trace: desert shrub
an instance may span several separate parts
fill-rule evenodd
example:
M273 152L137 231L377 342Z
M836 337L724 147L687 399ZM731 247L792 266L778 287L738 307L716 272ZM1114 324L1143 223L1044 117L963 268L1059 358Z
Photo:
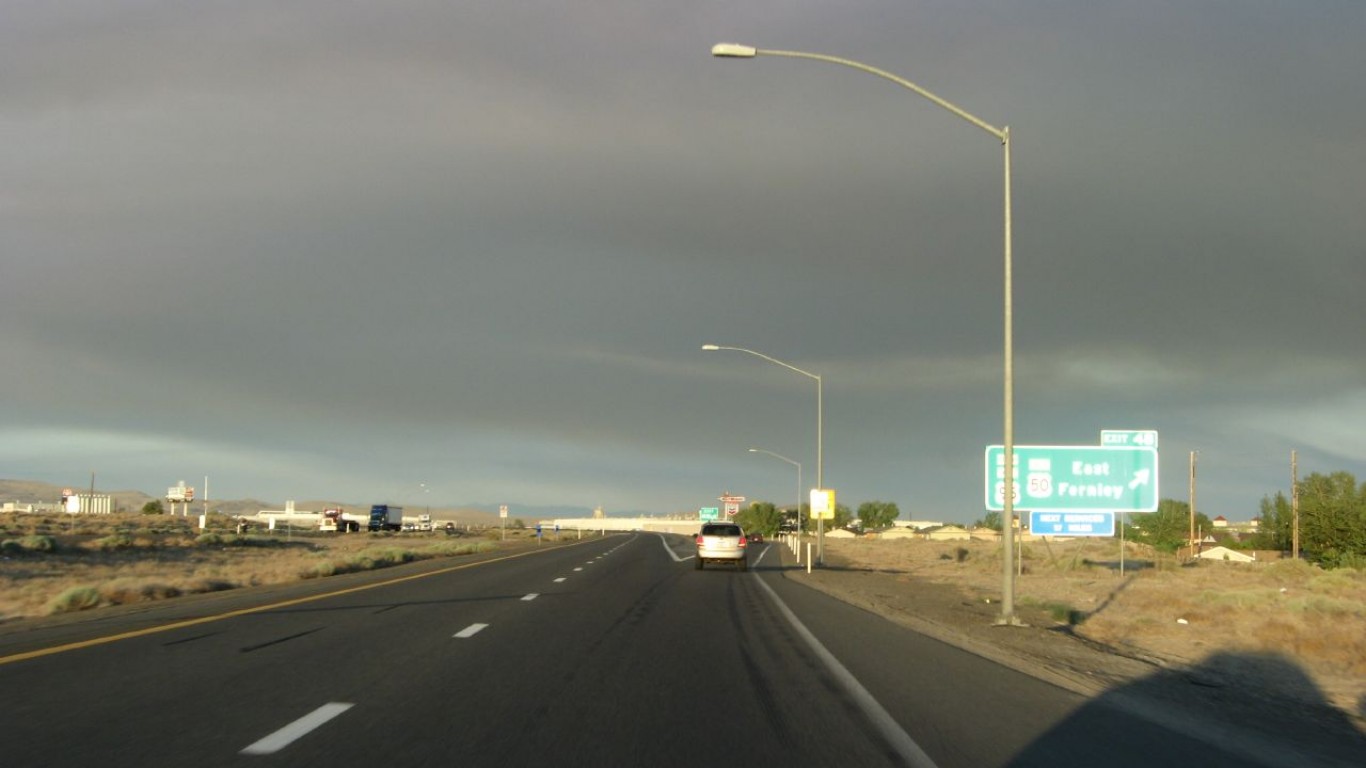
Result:
M8 539L0 543L0 549L6 554L22 554L38 552L45 553L51 553L57 551L57 543L55 537L39 534L29 534L16 539Z
M200 547L215 547L224 545L225 540L222 535L215 532L207 532L199 535L194 539L194 545Z
M378 569L409 562L419 559L418 555L411 551L397 548L364 549L345 558L321 561L305 568L300 573L301 578L313 578Z
M1312 564L1304 560L1285 559L1269 563L1266 569L1266 574L1281 580L1295 583L1310 580L1322 571Z
M21 545L29 551L49 553L57 551L58 547L56 539L54 537L46 535L32 535L22 537L20 540Z
M1238 591L1216 590L1203 590L1196 595L1195 602L1204 605L1215 607L1228 607L1240 609L1255 609L1267 607L1274 603L1279 593L1272 590L1244 590Z
M198 594L229 590L238 588L240 585L230 581L219 579L202 578L189 582L181 587L183 594Z
M330 560L323 560L311 564L300 570L299 577L303 579L319 578L323 578L335 575L337 572L335 563Z
M93 550L106 552L131 549L135 547L136 543L131 535L120 533L99 538L88 543L86 547Z
M1050 600L1041 600L1029 597L1022 597L1020 603L1026 605L1030 604L1035 605L1049 614L1055 621L1072 626L1080 624L1087 618L1086 613L1066 603Z
M1079 624L1085 619L1085 613L1066 604L1053 602L1046 604L1050 614L1054 620L1072 626Z
M102 604L102 598L98 589L89 585L69 588L61 593L50 602L47 607L48 614L53 615L84 610L97 607Z
M293 545L297 546L299 542L294 542L276 537L250 534L245 534L233 537L228 543L236 546L264 548L283 548Z
M1349 568L1339 568L1313 575L1305 585L1309 589L1316 592L1339 592L1366 587L1366 572Z
M475 541L471 542L442 542L429 546L425 551L430 557L460 556L479 553L497 549L497 544L490 541Z
M961 563L965 562L968 558L970 553L968 549L960 546L955 549L954 554L954 558L956 562Z
M1342 599L1321 595L1313 595L1306 597L1289 600L1286 604L1287 609L1293 612L1306 613L1313 613L1348 617L1362 614L1364 607L1361 602L1348 599Z
M371 550L365 550L355 555L364 566L362 570L388 567L413 561L419 558L413 551L394 547Z
M175 586L167 584L133 579L116 579L99 587L97 591L105 604L118 605L177 597L182 594L182 590Z

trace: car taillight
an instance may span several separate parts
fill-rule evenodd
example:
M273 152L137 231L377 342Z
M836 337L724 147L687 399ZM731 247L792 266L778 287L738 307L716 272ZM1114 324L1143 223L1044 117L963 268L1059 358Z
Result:
M747 537L741 536L739 539L739 546L742 548L746 547L747 543Z
M696 536L695 542L699 547L704 543L704 537L700 534Z

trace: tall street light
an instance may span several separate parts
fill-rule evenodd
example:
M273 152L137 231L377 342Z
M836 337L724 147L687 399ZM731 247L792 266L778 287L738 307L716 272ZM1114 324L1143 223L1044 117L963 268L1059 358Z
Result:
M1003 584L1002 613L998 623L1019 624L1014 614L1013 599L1013 543L1014 499L1013 368L1012 293L1010 148L1009 126L998 128L907 80L883 70L852 60L821 54L792 51L761 49L752 46L730 43L720 43L711 48L714 57L751 59L761 55L816 60L845 66L883 78L918 94L988 133L999 140L1003 149L1004 169L1003 183L1004 195L1004 373L1003 458L1004 462L1003 511Z
M815 380L817 385L817 488L824 489L823 476L823 385L821 376L804 370L788 363L750 349L731 346L723 346L712 344L704 344L701 350L708 351L725 350L743 352L763 359ZM818 522L818 539L817 543L818 561L823 566L823 517Z
M795 466L797 474L797 501L796 512L799 532L801 528L802 475L802 468L800 463L790 458L766 449L752 447L747 450L752 453L762 453L786 462Z

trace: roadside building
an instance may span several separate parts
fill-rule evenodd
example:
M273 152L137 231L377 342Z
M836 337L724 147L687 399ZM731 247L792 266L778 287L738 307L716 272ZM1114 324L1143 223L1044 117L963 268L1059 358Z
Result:
M1199 553L1198 557L1202 559L1229 562L1256 562L1255 556L1223 546L1215 546L1204 550Z
M971 533L963 527L951 524L946 524L921 530L922 539L930 541L967 541L972 539Z
M877 535L880 539L901 540L916 539L921 537L915 529L909 527L899 526L881 532Z

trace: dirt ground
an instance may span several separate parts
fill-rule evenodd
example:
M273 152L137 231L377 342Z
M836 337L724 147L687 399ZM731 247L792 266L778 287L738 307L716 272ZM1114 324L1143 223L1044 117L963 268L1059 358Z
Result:
M1015 580L1015 615L1024 626L1001 626L1003 577L999 543L830 538L826 540L825 568L792 574L814 587L958 646L1081 692L1097 694L1158 676L1175 676L1196 688L1265 701L1335 710L1366 733L1366 573L1327 572L1296 562L1242 564L1211 561L1189 566L1135 548L1127 551L1124 574L1120 576L1118 546L1113 540L1024 544L1021 572ZM784 564L795 565L795 556L784 548Z

